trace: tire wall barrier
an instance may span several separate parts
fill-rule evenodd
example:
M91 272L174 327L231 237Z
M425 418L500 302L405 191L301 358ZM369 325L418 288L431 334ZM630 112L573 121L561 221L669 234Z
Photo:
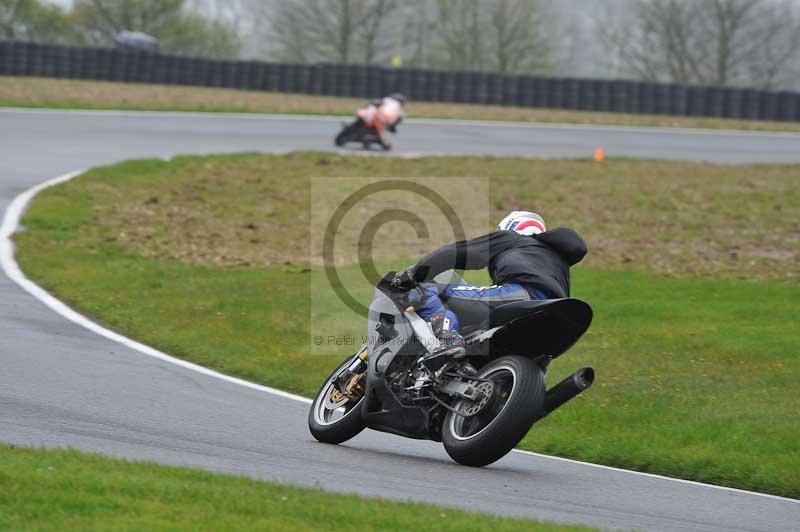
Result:
M65 46L18 41L0 40L0 76L26 76L215 87L371 99L393 92L403 92L413 101L466 103L609 112L785 121L800 121L800 93L762 91L750 89L693 86L621 80L558 78L466 71L452 71L358 65L269 63L260 61L222 60L110 48Z

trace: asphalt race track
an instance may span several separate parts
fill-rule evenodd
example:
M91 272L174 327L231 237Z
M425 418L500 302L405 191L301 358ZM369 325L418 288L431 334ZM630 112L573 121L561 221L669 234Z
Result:
M339 447L316 443L306 429L306 403L245 387L154 358L104 338L61 317L0 274L0 441L27 446L69 447L116 456L175 464L386 498L432 502L470 510L611 528L669 530L791 530L800 524L800 502L516 452L482 470L457 466L437 443L414 441L368 431ZM0 110L0 213L25 189L66 172L137 157L167 157L175 154L263 150L328 149L339 124L331 118ZM397 137L396 154L456 153L540 156L589 156L597 145L611 155L736 162L800 162L800 135L652 130L626 128L513 125L410 121Z

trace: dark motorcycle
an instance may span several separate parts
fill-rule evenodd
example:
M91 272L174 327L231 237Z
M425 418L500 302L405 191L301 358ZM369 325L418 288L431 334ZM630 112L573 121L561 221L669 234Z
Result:
M428 352L433 352L440 343L428 324L417 315L407 296L407 290L398 289L391 281L394 275L390 273L379 282L369 311L368 342L335 369L318 391L308 416L310 431L318 441L335 444L342 443L367 428L413 438L440 441L451 458L464 465L485 466L501 458L518 444L534 424L590 386L595 378L593 368L583 368L546 391L544 378L549 363L569 349L587 330L593 318L589 304L573 298L505 303L493 308L482 302L451 301L448 306L458 315L467 345L466 356L441 362L420 357ZM468 284L451 271L447 284ZM435 280L443 284L440 274Z
M391 144L381 139L376 130L368 125L360 118L356 118L351 124L343 124L343 127L339 134L335 137L334 142L337 147L341 147L351 142L357 143L361 143L365 150L369 150L372 144L377 144L385 151L391 150Z

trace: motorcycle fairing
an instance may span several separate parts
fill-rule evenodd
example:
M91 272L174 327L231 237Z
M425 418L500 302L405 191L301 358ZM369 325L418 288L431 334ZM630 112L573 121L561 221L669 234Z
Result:
M497 354L491 353L493 357L505 354L515 354L535 357L546 355L554 358L566 352L583 334L588 328L592 320L592 311L588 304L573 298L566 298L543 300L521 300L510 302L449 298L445 302L449 309L456 313L461 324L461 332L469 342L479 337L483 340L487 339L487 331L497 328L491 335L493 342L485 346L498 350Z
M417 439L430 439L428 410L415 406L407 406L401 403L386 381L395 371L405 371L416 361L425 348L416 338L411 324L404 314L386 294L378 288L369 309L368 322L368 372L365 393L366 398L362 407L362 416L369 428Z
M520 301L506 304L492 310L490 317L490 325L498 328L489 340L489 351L493 358L507 354L520 354L532 357L548 356L552 358L556 358L571 348L590 326L593 316L592 308L583 301L573 298Z

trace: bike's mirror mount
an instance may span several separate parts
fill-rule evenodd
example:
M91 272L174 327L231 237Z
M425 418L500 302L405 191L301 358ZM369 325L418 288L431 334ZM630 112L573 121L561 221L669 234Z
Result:
M393 294L401 292L400 288L394 285L392 281L395 277L396 273L395 271L389 271L380 279L376 286L379 290L385 294L390 296Z

